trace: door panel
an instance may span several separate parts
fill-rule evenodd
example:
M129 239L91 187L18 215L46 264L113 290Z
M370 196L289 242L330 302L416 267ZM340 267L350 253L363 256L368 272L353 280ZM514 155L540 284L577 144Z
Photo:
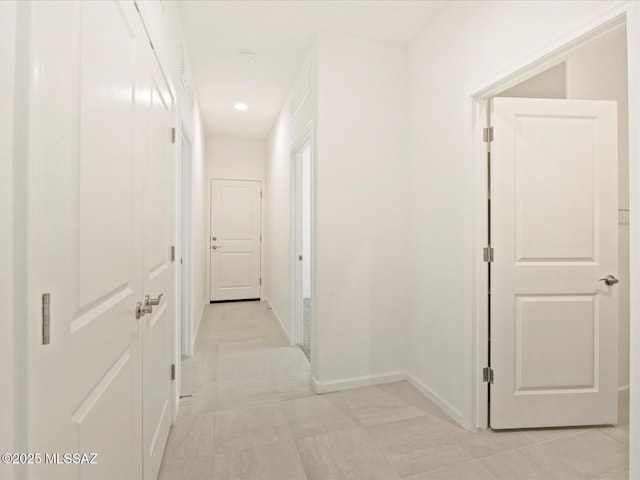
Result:
M496 428L542 427L615 423L617 419L617 289L599 280L610 274L617 275L617 139L615 102L505 98L495 98L492 105L493 140L491 144L491 243L494 248L494 261L491 265L491 365L494 371L494 382L491 386L491 427Z
M30 121L27 132L30 170L29 251L32 295L30 361L28 380L28 450L34 452L98 452L98 468L41 464L29 469L30 478L68 478L82 473L84 478L135 478L141 476L141 396L139 327L134 314L134 305L141 296L140 238L135 219L138 193L135 187L136 151L132 132L138 110L134 100L139 85L137 75L138 43L144 34L133 4L113 2L35 2L30 5L31 45L34 58L28 65L38 73L29 76L33 82L29 87ZM51 294L51 344L43 345L40 296L47 291Z
M251 181L211 180L211 233L210 244L211 286L210 297L212 301L260 298L261 240L260 236L261 222L261 183Z
M29 173L28 223L29 333L29 357L27 411L27 452L97 452L98 465L35 465L28 469L28 478L156 478L171 420L171 317L170 312L171 270L169 251L172 224L171 137L173 102L133 2L92 1L29 2L30 48L27 141ZM43 345L41 295L51 293L51 343ZM165 294L153 312L137 320L135 314L136 301Z
M149 97L144 97L148 108L146 144L141 147L145 153L145 173L144 218L145 238L143 254L144 264L143 292L153 298L158 298L161 293L162 298L151 314L142 318L143 336L143 430L144 478L156 479L171 423L171 405L172 387L170 374L171 356L171 311L168 307L172 289L170 247L172 242L173 208L173 148L171 142L171 128L174 102L167 83L153 58L150 63L148 81Z

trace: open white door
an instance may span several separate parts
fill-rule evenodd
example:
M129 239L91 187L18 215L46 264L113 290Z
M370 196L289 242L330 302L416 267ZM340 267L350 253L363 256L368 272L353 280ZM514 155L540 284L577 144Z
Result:
M145 49L138 47L148 42L133 2L33 2L29 4L31 58L25 60L29 66L29 116L27 129L29 207L28 218L29 340L27 415L27 437L24 451L47 453L97 453L96 464L61 464L42 462L25 468L29 479L95 478L142 478L142 397L140 324L135 315L136 302L142 300L142 246L139 210L142 192L138 185L144 173L140 167L136 143L136 123L140 110L137 101ZM47 308L40 298L49 293L50 337L45 339L44 314Z
M175 170L171 131L174 101L167 83L155 59L151 58L141 102L147 107L139 129L145 133L140 136L142 156L145 164L143 184L145 193L142 224L145 230L143 240L143 276L142 287L144 295L148 295L154 311L140 319L142 329L143 401L143 431L144 479L153 479L157 477L172 419L172 384L171 375L172 353L172 285L171 248L173 236L173 218L174 214L173 193L175 181L172 174Z
M490 266L490 360L494 381L490 388L490 426L496 429L606 424L617 423L617 287L600 280L610 275L617 276L618 261L617 218L617 131L615 102L510 98L494 98L490 120L494 131L491 146L491 242L494 258Z
M215 179L211 181L211 208L210 257L211 287L210 294L211 301L250 299L259 299L261 294L261 182L251 181L219 180Z

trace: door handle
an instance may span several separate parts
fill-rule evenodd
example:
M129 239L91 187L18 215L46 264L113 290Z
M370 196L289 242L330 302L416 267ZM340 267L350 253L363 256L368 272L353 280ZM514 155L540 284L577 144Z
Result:
M610 274L605 278L601 278L600 281L604 281L608 286L612 286L620 282L619 281L615 276L614 276Z
M142 302L137 302L136 305L135 313L136 319L139 319L148 313L152 313L153 309L154 308L150 305L145 305L144 306Z
M156 299L150 298L150 296L149 295L145 295L144 304L146 306L155 306L159 305L163 294L161 293Z
M212 244L212 249L215 250L223 247L220 246L214 245L213 245Z

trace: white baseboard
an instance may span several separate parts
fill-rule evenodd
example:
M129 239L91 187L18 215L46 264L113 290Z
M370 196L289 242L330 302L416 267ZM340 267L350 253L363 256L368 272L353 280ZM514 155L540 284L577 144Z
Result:
M383 384L406 380L424 396L438 407L453 420L462 426L463 424L461 411L453 406L452 404L437 394L425 384L419 380L411 373L404 371L397 371L383 374L362 376L323 382L320 381L312 375L311 384L313 391L317 394L327 393L352 389L356 388Z
M320 382L313 375L311 380L312 388L315 393L319 394L339 391L362 387L395 382L405 380L407 376L406 372L400 371L374 375L369 375L325 382Z
M313 375L311 381L313 391L318 394L346 390L361 387L377 385L406 380L423 395L437 406L445 413L462 426L462 413L449 402L437 394L430 388L410 373L405 371L399 371L382 374L361 376L325 382L318 381Z
M268 297L264 296L262 300L266 301L278 321L278 323L283 333L291 346L294 343L291 343L291 338L280 317L275 309L271 303Z
M407 381L428 399L459 424L463 427L462 413L450 403L439 395L435 393L432 389L418 379L411 373L407 373Z

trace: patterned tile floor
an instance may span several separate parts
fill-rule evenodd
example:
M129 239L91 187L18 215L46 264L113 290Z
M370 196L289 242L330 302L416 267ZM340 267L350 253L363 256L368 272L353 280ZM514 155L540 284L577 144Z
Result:
M348 480L404 479L419 480L529 480L628 479L628 392L620 395L620 424L614 427L555 429L497 432L467 433L406 382L401 382L315 396L309 386L309 364L301 349L288 345L274 316L262 301L209 305L197 336L195 355L183 361L183 393L194 396L182 399L179 418L170 431L159 479L206 480Z

